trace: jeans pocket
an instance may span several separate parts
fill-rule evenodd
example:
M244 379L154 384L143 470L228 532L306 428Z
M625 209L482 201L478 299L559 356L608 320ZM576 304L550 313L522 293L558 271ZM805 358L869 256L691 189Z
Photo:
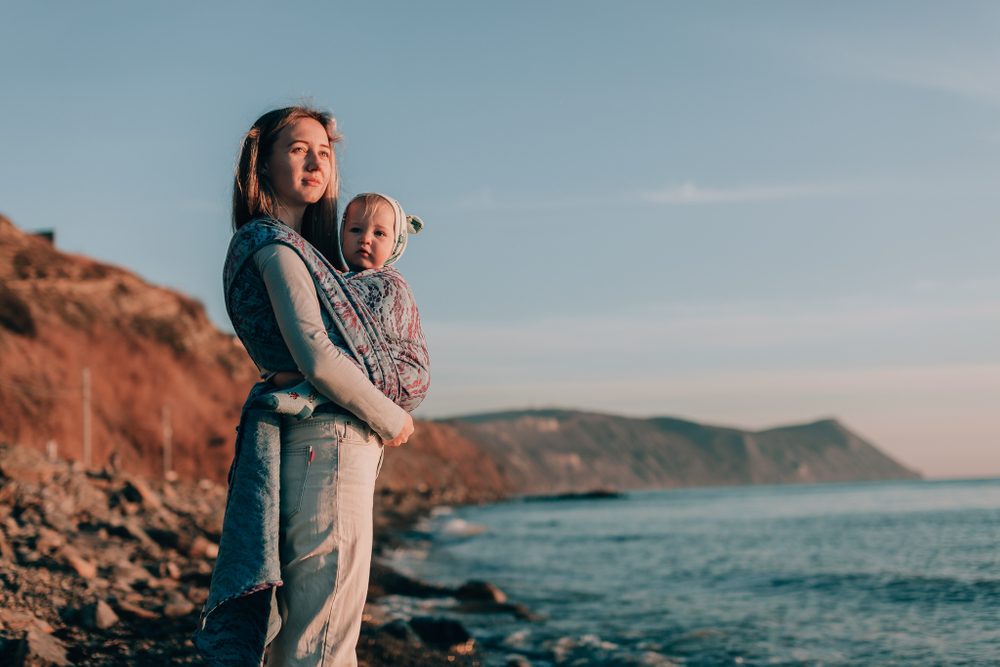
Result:
M279 509L281 522L285 521L296 514L301 508L306 479L312 458L312 446L284 448L281 453L280 470Z
M380 453L379 460L377 465L376 474L376 480L379 475L384 461L385 447L382 443L379 443L379 447Z

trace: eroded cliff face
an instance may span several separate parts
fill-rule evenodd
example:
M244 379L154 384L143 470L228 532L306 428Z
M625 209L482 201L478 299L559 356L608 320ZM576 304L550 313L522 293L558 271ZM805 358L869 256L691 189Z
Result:
M216 330L199 303L178 292L150 285L130 272L85 258L59 252L44 238L18 230L8 219L0 217L0 403L0 439L42 449L53 439L62 458L81 460L83 451L83 370L90 368L92 462L99 467L109 463L114 452L121 468L152 477L162 473L163 409L169 407L174 469L184 478L224 479L231 457L234 432L243 398L256 377L256 370L239 341Z

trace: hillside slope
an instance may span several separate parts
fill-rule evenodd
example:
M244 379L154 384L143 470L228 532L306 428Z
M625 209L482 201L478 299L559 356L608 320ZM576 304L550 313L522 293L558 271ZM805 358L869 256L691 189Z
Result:
M561 410L538 410L476 415L447 420L459 433L481 445L493 458L514 492L532 494L578 492L604 487L623 489L680 486L846 481L919 478L834 420L755 432L706 425L670 418L636 419L617 416Z
M128 271L82 257L60 253L44 238L18 230L9 220L0 216L0 400L6 408L0 412L0 439L43 449L48 440L56 441L60 457L80 461L83 447L83 369L90 368L92 461L97 467L106 464L114 451L123 468L149 476L162 472L163 408L169 406L175 469L186 478L224 479L231 455L233 436L243 398L256 377L255 369L238 340L216 331L199 303L175 291L152 286Z

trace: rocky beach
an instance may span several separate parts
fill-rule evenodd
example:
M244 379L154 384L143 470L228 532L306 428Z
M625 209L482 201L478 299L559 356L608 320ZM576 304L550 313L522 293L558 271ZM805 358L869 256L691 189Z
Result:
M203 663L190 639L208 594L226 498L226 488L205 479L198 483L144 479L115 469L85 470L78 464L47 460L39 451L17 446L0 446L0 665L8 667L198 664ZM524 607L508 602L501 591L481 581L453 589L416 581L375 562L358 650L361 665L478 665L475 642L457 621L420 616L406 621L388 617L377 603L385 595L448 599L467 612L530 614ZM442 499L435 492L421 491L406 494L380 493L378 546L384 548L394 542L393 530L407 526L415 517Z

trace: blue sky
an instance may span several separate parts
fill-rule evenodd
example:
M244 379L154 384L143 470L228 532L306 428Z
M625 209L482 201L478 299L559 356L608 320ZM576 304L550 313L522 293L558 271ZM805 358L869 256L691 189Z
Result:
M152 282L181 289L203 301L219 327L228 329L221 296L221 265L230 233L227 209L234 157L243 132L261 112L305 98L333 111L346 135L340 166L348 194L373 190L389 193L428 224L400 264L418 299L433 358L432 392L417 416L435 417L506 408L561 406L645 416L663 414L754 428L835 416L904 462L931 476L1000 475L1000 192L1000 4L984 2L704 2L307 3L5 3L0 6L0 211L24 229L56 228L58 247L130 268Z

